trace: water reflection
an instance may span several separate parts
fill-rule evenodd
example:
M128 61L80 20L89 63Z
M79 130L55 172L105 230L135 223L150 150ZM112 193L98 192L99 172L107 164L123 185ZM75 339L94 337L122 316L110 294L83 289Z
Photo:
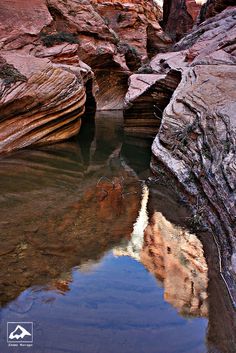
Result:
M144 241L144 233L149 221L148 217L147 208L149 194L149 190L145 182L142 186L141 204L138 216L133 226L133 230L131 234L131 239L123 243L121 246L117 247L112 251L115 256L129 256L139 261L140 259L140 254L142 250Z
M145 239L145 243L141 255L141 260L146 267L159 279L163 281L164 289L164 298L177 309L183 315L204 316L208 315L207 291L208 285L208 270L203 250L202 242L194 235L185 230L175 226L168 221L162 214L157 212L152 217L150 224L146 230Z
M73 267L89 260L99 261L106 251L119 242L121 238L129 236L139 208L140 190L136 175L119 157L122 138L121 130L122 122L119 116L111 125L107 119L97 118L95 137L86 136L90 142L90 147L84 147L83 152L76 142L65 143L34 150L28 150L17 152L0 160L0 168L1 218L0 222L1 238L0 263L1 268L0 277L0 305L2 306L16 297L26 288L36 284L44 284L58 278Z
M165 300L175 307L181 315L188 316L208 317L208 311L207 293L208 285L208 271L202 244L196 236L181 228L175 226L168 221L160 212L156 212L152 217L148 226L144 228L139 228L139 232L133 231L131 239L125 244L114 249L114 256L130 256L139 261L159 280L163 283ZM143 194L143 205L140 214L144 213L145 193ZM140 218L138 218L136 224L140 222Z
M0 230L1 237L0 260L0 333L0 352L12 352L6 345L6 321L35 321L35 343L30 352L37 353L79 352L84 353L134 353L175 353L179 352L198 353L206 352L205 341L207 320L202 316L207 316L207 267L201 244L196 237L183 230L186 210L180 206L170 190L143 186L139 179L146 179L149 174L150 140L123 136L123 114L113 112L112 120L109 113L96 115L96 125L91 119L84 124L78 140L40 148L16 152L0 159L0 205L1 209ZM208 287L214 295L210 295L208 343L215 353L220 345L217 341L220 320L216 313L216 302L214 289L217 282L219 293L222 293L218 282L211 279ZM232 326L229 332L233 335L233 319L228 305L229 315L222 304L225 327ZM193 319L179 316L173 306L182 314L202 317ZM226 353L228 348L225 342L222 351ZM157 284L157 279L163 282L164 288ZM148 220L152 216L148 227L144 233ZM130 255L119 257L113 256L114 251L117 255Z

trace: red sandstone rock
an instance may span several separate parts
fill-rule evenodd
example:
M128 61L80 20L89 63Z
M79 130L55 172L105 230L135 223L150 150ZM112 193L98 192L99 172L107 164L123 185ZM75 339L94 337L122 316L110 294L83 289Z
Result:
M166 32L170 35L173 40L178 40L182 37L189 31L191 30L196 19L200 11L201 5L197 4L195 0L164 0L163 7L163 27Z
M207 1L206 1L201 10L199 18L200 22L201 22L211 17L213 17L217 14L221 12L229 6L234 6L235 4L235 0L209 0Z
M80 117L83 113L85 108L86 94L91 98L96 90L97 109L123 109L123 101L127 88L127 82L132 70L137 68L151 55L157 51L166 50L171 41L169 37L164 34L158 22L162 15L160 8L155 4L144 1L118 2L89 1L35 0L31 2L26 1L6 0L0 7L0 107L1 111L0 122L0 151L7 151L24 147L33 144L55 142L69 137L79 132L80 124ZM95 91L92 84L93 76L91 70L86 64L90 65L95 74L97 83Z
M139 1L135 0L129 1L119 0L121 1L113 0L108 1L96 0L92 0L96 9L108 25L117 34L119 42L119 50L125 54L128 66L133 66L128 57L129 55L132 57L136 56L141 59L141 63L146 59L148 54L155 53L156 50L166 50L171 42L170 38L162 32L163 31L158 22L162 19L162 11L154 1Z
M5 152L35 144L49 143L56 142L77 134L80 128L80 116L84 113L86 97L85 86L86 82L93 77L90 68L81 62L77 56L78 44L70 45L64 43L51 50L44 48L40 40L41 32L45 26L49 25L53 20L44 1L38 0L32 3L25 1L17 2L13 0L9 0L1 5L0 18L1 22L0 41L1 50L0 57L0 105L1 109L0 120L0 150Z
M169 102L173 93L180 81L182 72L187 63L184 62L186 53L184 52L170 53L161 53L154 57L149 64L140 69L138 73L131 76L129 80L129 88L125 97L125 106L126 110L125 115L125 129L128 134L137 135L151 135L153 138L157 133L160 126L163 111Z
M97 106L98 110L123 109L123 100L128 86L127 82L132 70L137 69L147 58L150 51L154 52L162 50L166 50L171 43L170 38L164 34L158 22L162 15L160 8L153 3L134 1L99 1L93 0L80 3L74 0L69 0L65 3L59 0L48 0L49 9L54 21L44 29L42 38L49 46L51 40L55 40L56 33L69 33L78 43L78 54L80 58L90 66L94 72L99 89L96 96Z

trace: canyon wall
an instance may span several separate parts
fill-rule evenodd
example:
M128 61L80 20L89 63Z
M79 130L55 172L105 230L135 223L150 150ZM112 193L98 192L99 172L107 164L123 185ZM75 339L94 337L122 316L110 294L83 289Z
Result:
M153 172L161 177L166 173L172 176L173 185L180 188L185 196L194 206L194 212L192 222L193 228L198 229L205 223L204 228L210 228L217 244L221 260L221 272L233 298L236 299L236 288L235 284L236 272L235 210L236 198L236 163L235 154L236 150L235 111L236 93L235 89L236 73L236 9L229 0L223 1L208 1L202 8L193 29L177 43L173 45L170 51L166 53L159 53L151 59L149 63L143 66L129 78L129 88L125 98L125 103L127 110L125 114L125 128L128 133L135 134L157 134L152 147L153 157L151 165ZM147 108L146 116L139 115Z
M44 34L44 28L51 25L54 21L44 1L40 0L29 2L24 0L20 1L9 0L0 5L0 111L0 152L6 152L35 144L40 144L56 142L70 137L78 133L81 123L80 118L85 111L86 93L86 87L93 78L93 74L90 68L80 60L77 54L78 46L76 38L68 34L58 34L53 47L47 44Z
M90 108L95 106L95 98L98 110L122 109L124 97L128 87L128 79L131 73L147 61L149 57L160 51L166 51L173 41L164 33L159 23L162 18L162 10L155 2L139 1L84 1L69 0L65 3L61 0L36 0L29 2L25 1L8 0L0 5L0 151L5 152L35 144L40 144L56 142L70 137L78 133L81 123L80 118L85 111L85 107Z
M176 41L183 37L186 33L192 29L193 25L196 20L201 8L202 3L204 0L197 1L193 0L164 0L163 5L163 21L162 26L167 34L169 34L172 39Z
M204 220L213 232L217 242L221 259L221 270L227 283L228 288L234 298L236 298L235 280L236 276L235 206L236 202L235 184L236 168L236 136L235 127L236 93L235 88L236 72L236 7L232 6L204 21L173 47L173 53L182 76L181 81L164 112L160 129L152 148L154 156L151 167L156 174L164 170L170 173L183 188L184 192L195 206L194 216L192 221L196 228ZM170 66L170 60L167 56L164 63ZM154 60L158 60L158 55Z

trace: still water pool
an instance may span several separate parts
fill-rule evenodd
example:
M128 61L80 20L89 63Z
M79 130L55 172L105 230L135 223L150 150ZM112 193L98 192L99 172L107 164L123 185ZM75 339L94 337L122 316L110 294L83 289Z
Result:
M149 178L150 140L131 138L124 135L122 117L98 115L95 122L85 125L78 140L51 146L16 152L0 159L0 201L1 213L0 226L1 236L0 263L0 352L61 353L203 353L208 351L210 337L208 319L199 315L184 315L177 305L170 305L179 301L177 288L174 300L168 300L164 281L155 272L156 262L151 269L136 256L120 251L130 242L134 224L140 211L142 195L142 181ZM182 224L187 216L184 208L173 199L170 192L151 188L147 209L149 217L159 206L168 221ZM29 347L11 346L7 343L7 322L33 322L33 343ZM171 287L176 285L167 272Z

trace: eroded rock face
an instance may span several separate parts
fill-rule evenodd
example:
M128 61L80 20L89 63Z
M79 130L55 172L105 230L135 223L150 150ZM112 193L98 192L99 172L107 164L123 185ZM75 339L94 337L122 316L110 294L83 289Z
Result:
M164 299L178 309L181 314L185 315L204 316L208 316L207 293L208 282L207 267L201 242L200 242L196 236L180 228L176 227L166 220L162 213L156 212L153 216L150 223L145 232L143 249L140 256L142 262L147 268L151 272L160 280L164 282Z
M6 152L31 145L57 142L68 138L78 133L81 124L80 119L85 110L86 94L85 87L88 81L94 79L90 68L77 57L78 44L61 43L49 49L43 46L40 39L41 33L44 27L50 24L53 20L44 1L38 0L30 4L26 1L17 2L10 0L1 5L0 22L1 20L0 39L1 52L0 57L0 106L1 110L0 121L0 152Z
M137 74L132 75L129 80L129 88L125 97L125 130L128 134L133 135L155 136L160 126L163 111L169 102L175 89L178 85L181 79L181 73L184 66L185 55L182 53L160 53L152 59L148 65L142 67Z
M233 0L206 0L208 1L204 1L204 5L201 10L200 13L199 19L201 22L211 17L212 17L221 12L229 6L233 6L235 5L235 1Z
M165 31L169 34L174 41L176 41L183 37L187 32L191 30L196 19L200 11L202 1L188 0L164 0L163 5L163 27Z
M98 109L108 110L109 109L123 109L124 104L123 100L128 88L128 79L132 72L140 67L151 56L160 51L166 51L172 42L168 35L164 33L158 22L162 17L162 12L155 2L139 1L135 0L129 1L116 1L112 0L106 2L98 0L92 0L93 7L99 14L113 34L115 38L115 46L109 49L110 56L107 56L107 62L104 61L106 50L103 49L104 45L97 49L95 63L90 65L94 70L100 90L97 95ZM99 53L101 57L101 61L99 64Z
M42 33L42 39L47 45L52 46L66 34L69 40L78 42L78 56L91 67L95 74L99 90L96 96L97 106L98 110L122 109L124 96L127 90L127 81L132 71L137 69L147 58L150 52L154 53L161 50L165 50L171 43L170 37L165 35L158 22L162 15L160 8L154 3L135 1L130 2L122 1L109 1L107 2L94 0L88 1L78 2L74 0L70 0L65 3L59 0L48 0L48 8L54 20Z
M25 0L18 2L14 0L6 0L0 7L0 47L1 51L0 64L0 101L1 115L0 119L1 137L0 151L8 151L34 144L49 143L59 141L74 135L80 130L80 118L85 109L86 93L90 104L94 105L93 97L96 93L97 109L123 109L123 101L128 85L128 78L133 70L137 69L151 55L160 51L165 51L171 43L170 37L165 35L158 22L162 17L162 12L156 3L143 1L120 2L112 1L108 2L82 0L84 1L69 0L65 2L61 0L34 0L30 4ZM93 71L96 77L96 85L93 79Z
M95 7L95 8L112 30L114 30L117 35L119 41L118 50L125 55L127 64L132 69L133 69L146 60L148 55L152 55L157 51L165 51L171 43L170 39L163 31L159 23L162 18L162 11L155 1L141 1L133 0L129 1L119 0L121 1L113 0L105 2L101 0L91 0Z
M176 45L175 49L185 53L185 64L187 64L182 72L182 79L171 100L164 112L162 123L159 133L154 142L152 150L155 157L152 164L153 171L157 172L164 166L184 187L191 199L196 205L193 223L201 222L204 218L208 220L208 224L214 232L220 246L223 270L233 296L235 296L233 278L235 278L234 259L236 249L235 236L236 170L235 150L236 146L235 120L236 98L235 86L236 74L236 40L236 7L230 7L216 16L204 22ZM159 166L157 160L162 163Z

